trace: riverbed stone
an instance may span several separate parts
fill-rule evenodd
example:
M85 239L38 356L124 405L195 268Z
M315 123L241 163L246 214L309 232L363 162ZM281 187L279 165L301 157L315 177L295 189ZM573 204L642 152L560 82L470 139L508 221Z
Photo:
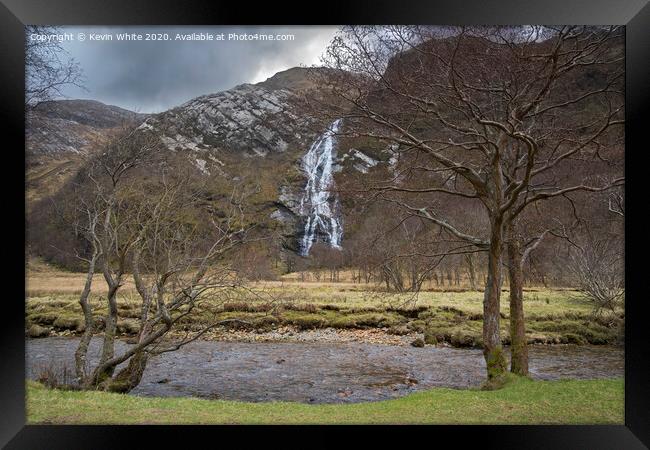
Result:
M83 331L84 328L83 323L84 322L77 318L59 317L52 323L53 327L59 330L66 331L66 330L73 331Z
M50 335L50 330L46 328L40 326L36 324L34 324L28 329L28 333L29 337L33 338L37 338L46 337Z
M411 346L420 348L425 346L425 343L423 339L421 338L416 338L415 340L411 342Z

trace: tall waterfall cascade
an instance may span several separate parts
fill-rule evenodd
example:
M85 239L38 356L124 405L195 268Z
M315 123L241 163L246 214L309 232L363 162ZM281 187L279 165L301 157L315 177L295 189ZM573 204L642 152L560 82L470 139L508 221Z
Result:
M333 164L336 154L336 135L339 130L342 119L338 119L331 124L326 131L314 141L302 160L303 168L307 176L307 182L300 203L300 213L304 220L304 232L300 245L300 254L307 257L314 242L321 241L328 243L332 248L341 249L342 227L339 199L334 191Z

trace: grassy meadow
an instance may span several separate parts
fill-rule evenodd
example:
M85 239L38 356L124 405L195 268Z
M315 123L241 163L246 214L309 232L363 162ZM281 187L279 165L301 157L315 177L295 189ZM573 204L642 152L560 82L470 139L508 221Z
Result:
M410 293L398 294L383 292L373 284L342 282L303 282L290 275L283 280L251 283L250 288L224 300L217 295L206 300L206 306L184 319L183 327L191 329L216 321L235 318L244 321L228 325L242 329L267 331L280 326L291 326L299 330L324 328L347 329L379 329L393 335L421 334L427 344L446 343L456 347L477 347L481 345L483 292L457 289L449 290L428 288L417 294ZM623 333L623 320L600 319L593 316L591 305L574 291L542 288L527 288L524 299L529 343L552 344L618 344ZM85 280L84 274L60 271L44 264L30 264L27 280L26 328L35 330L33 334L61 333L76 334L83 331L83 315L77 299ZM138 328L139 300L132 281L128 279L120 292L118 332L126 336L134 334ZM106 305L101 299L107 290L101 275L96 274L91 302L98 317L105 313ZM509 310L506 291L504 291L501 309L501 330L504 343L509 343L508 324Z
M252 403L190 398L146 398L114 393L52 390L32 381L27 381L27 420L29 424L620 424L624 423L624 380L587 380L533 381L523 378L513 378L504 388L492 391L447 389L439 388L411 394L400 399L355 404L315 405L287 402Z

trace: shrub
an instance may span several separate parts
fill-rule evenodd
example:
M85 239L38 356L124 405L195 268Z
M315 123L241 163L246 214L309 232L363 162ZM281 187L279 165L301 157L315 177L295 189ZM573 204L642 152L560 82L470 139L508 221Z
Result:
M309 329L321 328L326 322L324 318L317 315L307 314L295 316L287 320L287 322L294 325L302 330Z
M341 309L339 306L330 304L326 304L321 307L322 310L331 311L340 311Z
M388 333L393 335L397 335L401 336L406 335L410 333L410 329L405 325L396 325L398 326L393 326L388 329L387 332Z
M577 334L572 333L568 333L564 335L565 340L566 338L566 343L572 344L576 344L580 345L586 343L586 340L581 336Z
M312 304L298 304L290 303L285 305L284 304L284 308L288 310L297 311L307 312L310 313L314 313L318 312L318 308L316 305Z
M241 301L231 301L229 302L225 302L222 306L222 310L225 312L266 312L270 311L274 308L273 304L269 302L261 303L257 303Z
M432 330L428 329L424 331L424 342L429 345L436 345L438 342L436 335Z
M471 335L463 332L458 331L451 336L451 342L450 342L452 346L461 348L472 347L477 346L478 342L477 343L478 339Z

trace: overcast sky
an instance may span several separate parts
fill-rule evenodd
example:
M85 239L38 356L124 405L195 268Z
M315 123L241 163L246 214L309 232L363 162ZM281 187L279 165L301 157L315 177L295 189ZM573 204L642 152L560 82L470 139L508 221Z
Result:
M142 112L160 112L200 95L222 91L242 83L255 83L264 80L278 72L292 67L317 65L321 55L336 32L338 27L250 27L62 27L61 31L72 33L74 40L64 42L64 46L72 57L78 61L85 75L87 92L73 86L63 92L69 98L82 98L99 100L104 103ZM294 34L294 40L278 41L257 41L227 40L230 33ZM168 33L172 41L117 41L117 33ZM177 33L186 34L203 32L225 35L225 41L180 41L174 40ZM113 41L90 41L90 33L113 35ZM82 42L78 39L79 33L84 33L86 39Z

